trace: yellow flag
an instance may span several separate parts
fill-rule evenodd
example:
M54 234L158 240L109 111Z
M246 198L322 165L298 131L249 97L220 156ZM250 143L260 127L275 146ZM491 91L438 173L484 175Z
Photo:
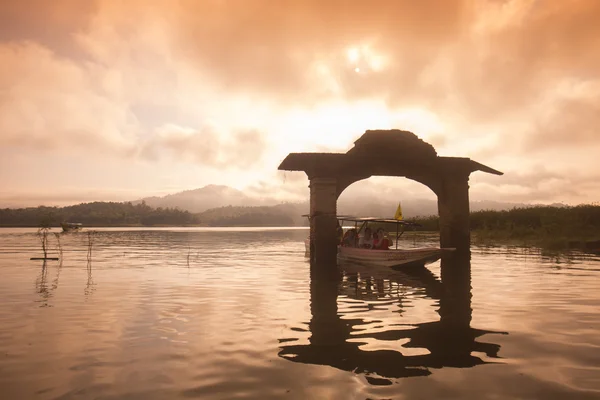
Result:
M401 202L399 202L398 207L395 214L394 219L398 220L402 220L403 218L402 210L401 206Z

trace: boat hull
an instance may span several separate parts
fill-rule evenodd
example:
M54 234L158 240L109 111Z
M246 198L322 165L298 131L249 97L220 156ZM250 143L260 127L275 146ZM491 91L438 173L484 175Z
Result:
M431 247L424 248L406 249L377 250L338 246L338 261L355 263L364 265L390 268L399 266L420 265L427 265L440 259L442 254L442 249Z
M76 223L61 223L61 226L63 230L63 232L71 232L80 230L82 228L82 224Z

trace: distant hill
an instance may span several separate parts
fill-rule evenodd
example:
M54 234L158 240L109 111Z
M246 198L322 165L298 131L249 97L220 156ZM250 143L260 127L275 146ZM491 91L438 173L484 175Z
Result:
M287 213L296 220L297 216L293 214L300 210L300 214L309 213L308 199L291 207L289 203L281 204L278 200L267 198L258 199L247 195L242 191L223 185L210 185L197 189L189 190L160 197L149 197L133 201L132 204L139 204L143 201L148 205L155 208L177 208L194 213L203 213L208 210L222 209L218 212L245 213L235 207L263 207L260 212L265 212L270 207L275 207L274 212L278 214ZM338 213L343 214L386 217L394 214L398 203L397 199L379 197L375 195L358 195L350 198L343 196L338 202ZM403 211L407 218L422 216L437 215L437 201L429 199L402 199ZM492 201L471 201L471 211L488 210L502 210L528 206L521 203L508 203ZM223 210L229 206L234 207L234 209ZM209 213L210 219L213 214Z
M263 201L248 196L241 191L224 185L208 185L199 189L189 190L160 197L156 196L140 199L132 202L132 204L139 204L143 201L148 205L155 208L177 208L194 213L200 213L210 209L225 206L256 206L263 205Z
M229 206L210 209L202 213L196 214L196 218L200 221L202 225L215 226L308 226L308 220L301 215L308 213L308 203L303 204L285 203L273 206Z
M342 199L338 201L338 214L344 214L366 216L389 217L393 216L398 205L398 200L386 199L380 199L370 196L364 196L351 199ZM437 201L428 199L402 199L402 206L403 213L406 218L412 218L420 216L424 216L438 215L438 210ZM519 203L510 203L491 201L471 201L470 206L471 211L492 210L506 210L514 208L527 207L527 204Z
M180 192L161 197L150 197L131 202L96 202L64 207L43 207L19 209L0 209L0 226L36 226L43 220L50 219L55 225L62 221L81 222L88 226L168 225L239 226L307 226L307 219L301 215L309 213L309 202L283 203L272 198L260 199L247 195L242 191L224 185L209 185L202 188ZM398 199L359 192L350 196L343 196L338 202L338 214L381 217L393 217L398 203ZM406 218L437 216L437 201L429 199L402 199L403 213ZM497 211L530 206L525 204L490 201L475 201L471 203L471 212L484 210ZM557 207L565 207L561 204L556 204Z
M215 226L263 226L272 226L276 225L283 226L291 225L296 226L308 226L307 218L301 216L309 213L309 202L300 203L286 203L269 206L227 206L210 209L196 215L197 219L204 225ZM366 196L358 198L340 200L338 204L338 214L364 216L393 217L398 203L390 200L379 200ZM405 218L410 218L438 216L437 202L432 200L409 200L403 202L403 211ZM527 206L523 204L492 202L472 202L470 211L493 210L504 210Z
M63 207L44 207L13 209L0 209L0 226L38 226L43 223L57 226L61 221L82 222L86 227L95 226L308 226L308 219L301 216L309 212L309 202L251 206L246 203L252 203L241 191L221 186L209 187L154 199L154 203L150 204L145 200L139 200L137 204L113 202L95 202ZM369 196L357 196L340 200L338 206L338 214L392 218L397 206L396 201ZM432 200L411 200L403 201L403 212L406 218L435 223L437 219L437 202ZM515 203L485 202L485 201L471 203L471 211L498 211L516 208L525 209L534 206ZM199 212L192 212L182 208L187 202L189 207L203 208L211 204L221 205ZM571 208L562 204L551 206L538 206L536 210ZM223 201L245 201L244 205L223 205Z

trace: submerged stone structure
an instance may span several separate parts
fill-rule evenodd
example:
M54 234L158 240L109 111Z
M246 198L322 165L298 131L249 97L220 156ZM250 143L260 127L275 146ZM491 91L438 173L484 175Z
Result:
M499 175L503 173L467 158L451 157L439 157L433 146L420 139L412 132L400 130L368 130L354 143L354 147L346 153L290 153L277 169L289 171L304 171L310 180L310 215L311 259L324 263L335 263L337 248L336 230L337 226L337 200L343 191L353 183L374 176L393 176L404 177L422 183L431 189L438 197L438 209L440 225L440 245L444 248L456 248L459 254L468 254L470 250L469 205L468 181L471 172L478 171Z

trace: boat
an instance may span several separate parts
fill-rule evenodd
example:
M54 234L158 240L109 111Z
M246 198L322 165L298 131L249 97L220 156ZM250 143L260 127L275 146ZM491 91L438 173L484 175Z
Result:
M80 223L62 222L61 225L63 232L68 232L77 231L81 229L82 228L82 224Z
M451 251L455 249L443 249L436 247L426 247L403 249L398 248L399 239L408 228L415 228L421 225L416 223L403 220L401 211L397 212L394 219L370 217L361 217L339 216L338 219L341 225L345 222L354 222L355 228L358 233L367 228L370 224L374 224L378 225L387 224L395 225L396 234L395 249L371 249L338 245L338 253L337 257L339 263L345 263L349 262L368 266L389 268L415 266L423 266L434 262L440 259L444 251Z
M354 222L354 229L359 233L365 229L370 224L393 224L396 228L395 249L372 249L338 245L337 259L339 264L353 263L373 267L394 268L398 267L423 266L434 262L440 259L443 253L447 251L454 251L454 248L423 247L417 248L399 249L398 246L399 239L408 227L414 228L420 225L413 222L397 219L367 217L337 216L340 226L344 226L344 222ZM310 251L310 241L307 237L305 240L305 249L308 254Z
M407 266L411 265L418 266L423 266L434 262L440 259L442 254L442 249L433 247L429 247L410 249L401 249L377 250L361 248L347 247L339 245L338 248L338 255L337 257L339 262L350 262L369 266L393 268L400 266Z

